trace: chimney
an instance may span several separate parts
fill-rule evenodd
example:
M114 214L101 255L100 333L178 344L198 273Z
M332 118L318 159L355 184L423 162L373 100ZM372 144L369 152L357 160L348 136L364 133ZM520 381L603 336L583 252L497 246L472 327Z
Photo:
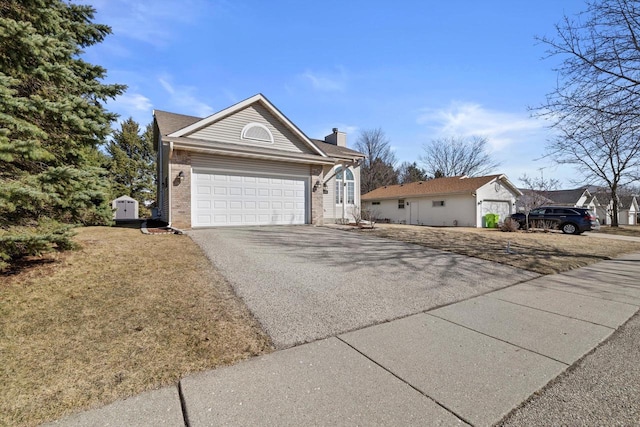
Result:
M337 127L332 129L332 134L326 136L325 138L325 142L330 144L335 145L342 147L346 147L346 133L342 132L339 131Z

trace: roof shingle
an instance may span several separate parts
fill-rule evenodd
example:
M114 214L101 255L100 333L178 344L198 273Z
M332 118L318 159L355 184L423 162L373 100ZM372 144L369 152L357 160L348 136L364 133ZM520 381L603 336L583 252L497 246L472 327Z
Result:
M154 114L161 135L165 136L180 129L184 128L203 119L198 117L179 114L172 113L159 110L155 110Z
M393 198L399 198L415 196L423 196L447 194L456 194L469 192L473 192L488 183L503 176L504 175L491 175L480 177L471 177L461 176L438 178L424 181L420 181L406 184L392 185L380 187L372 191L361 196L361 200L371 200Z

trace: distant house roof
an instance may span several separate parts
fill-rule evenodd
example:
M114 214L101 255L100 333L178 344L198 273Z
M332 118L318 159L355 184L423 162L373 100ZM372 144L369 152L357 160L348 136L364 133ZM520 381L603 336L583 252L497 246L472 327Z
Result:
M527 189L520 188L519 190L521 191L524 197L521 199L530 198L540 201L541 203L548 204L555 204L554 200L551 199L545 196L547 192L540 192L535 190Z
M543 196L552 201L556 204L563 205L575 205L585 192L586 188L583 187L581 188L565 190L560 190L548 191L540 192Z
M618 197L619 201L619 207L623 209L628 209L632 206L633 202L636 197L631 195L626 195L624 196L620 196Z
M460 194L471 193L488 183L499 180L511 188L514 193L521 196L521 192L516 187L512 185L504 175L488 175L490 176L476 177L459 176L439 178L405 184L383 186L361 196L361 200L373 200L422 196L431 196L451 194Z

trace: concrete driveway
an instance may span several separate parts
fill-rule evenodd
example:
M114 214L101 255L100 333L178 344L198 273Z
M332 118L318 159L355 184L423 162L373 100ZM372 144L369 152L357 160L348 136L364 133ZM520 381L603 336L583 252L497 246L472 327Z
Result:
M203 229L188 232L189 236L201 247L217 269L221 271L263 326L278 348L285 348L410 315L534 278L537 274L502 265L410 244L372 237L365 234L313 226L281 226L273 227Z

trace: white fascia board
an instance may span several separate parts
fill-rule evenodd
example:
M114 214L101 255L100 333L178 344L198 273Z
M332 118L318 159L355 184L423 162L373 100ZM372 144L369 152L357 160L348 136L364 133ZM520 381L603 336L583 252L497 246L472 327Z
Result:
M170 137L182 137L243 109L254 103L259 102L276 117L306 144L322 157L329 157L321 150L283 114L261 94L257 94L203 119L191 125L176 131L168 135Z
M169 141L170 146L174 149L205 153L216 155L251 158L275 161L279 161L293 163L331 165L335 165L335 159L327 157L319 158L312 155L299 155L295 153L282 153L274 154L257 152L249 150L231 150L227 148L215 147L195 141L191 142L180 141L180 142Z
M468 195L471 197L476 197L468 190L464 190L462 191L451 192L441 193L425 194L409 195L400 195L380 197L372 198L374 197L368 197L365 201L370 201L402 199L414 199L427 198L442 197L453 196Z

